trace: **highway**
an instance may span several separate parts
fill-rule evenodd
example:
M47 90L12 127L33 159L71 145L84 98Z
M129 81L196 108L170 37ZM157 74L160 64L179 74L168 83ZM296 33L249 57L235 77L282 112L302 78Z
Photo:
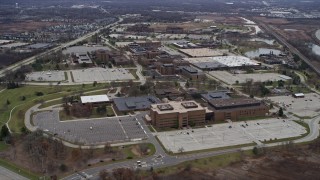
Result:
M259 22L259 26L261 27L267 32L271 34L280 42L284 45L293 53L297 55L306 63L319 75L320 75L320 69L316 67L312 64L310 59L309 59L305 56L297 49L291 45L291 44L287 42L285 38L284 38L280 35L276 33L276 28L273 26L269 26L263 23Z
M58 51L63 49L64 48L71 46L88 38L92 36L97 33L98 33L102 30L108 28L112 28L110 27L114 26L123 21L123 18L119 18L119 20L118 21L108 25L93 32L87 34L79 38L74 40L67 43L62 44L52 49L50 49L44 52L28 58L24 60L18 62L1 70L0 71L0 77L3 77L7 71L12 71L16 70L22 66L23 65L27 65L33 63L36 59L44 56Z

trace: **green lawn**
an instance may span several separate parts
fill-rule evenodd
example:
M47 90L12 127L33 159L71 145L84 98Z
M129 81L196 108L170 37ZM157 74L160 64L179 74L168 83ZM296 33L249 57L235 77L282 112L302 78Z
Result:
M133 75L135 79L139 79L138 75L136 74L137 70L135 69L129 69L129 72Z
M67 72L64 72L65 79L67 82L68 78Z
M93 108L92 113L89 117L75 117L71 115L67 115L63 110L59 112L60 120L63 121L73 120L78 119L83 119L81 118L85 119L90 118L90 119L94 118L111 117L115 116L115 114L112 108L110 107L112 106L107 106L106 109L106 113L104 114L98 114L96 111L97 108Z
M179 171L183 169L187 166L189 166L193 168L200 169L205 171L208 170L212 170L218 168L227 166L232 163L241 161L241 153L230 153L232 154L227 154L223 155L210 157L208 158L198 159L190 161L184 162L175 166L167 167L154 170L156 171L156 172L161 174L162 175L167 175L178 172ZM245 151L244 150L243 155L248 156L252 156L252 152L250 149L249 151Z
M0 152L3 151L4 151L9 147L5 142L1 141L0 142Z
M70 71L71 78L72 82L75 82L74 79L72 71Z
M10 129L14 132L20 132L20 130L24 125L23 121L25 112L31 107L36 104L42 101L59 98L64 96L82 92L87 91L99 89L103 88L107 86L106 84L98 84L94 87L90 85L83 87L81 85L71 86L26 86L14 89L6 90L0 93L0 123L3 124L9 120L10 112L14 107L16 107L12 112L12 116L11 120L9 124ZM41 96L36 96L35 92L41 92L45 95ZM24 101L20 100L23 95L26 99ZM7 99L11 103L9 104L7 103Z
M24 168L18 166L10 162L3 159L0 159L0 166L4 167L18 174L20 174L20 175L32 180L36 180L39 179L39 175L35 174Z

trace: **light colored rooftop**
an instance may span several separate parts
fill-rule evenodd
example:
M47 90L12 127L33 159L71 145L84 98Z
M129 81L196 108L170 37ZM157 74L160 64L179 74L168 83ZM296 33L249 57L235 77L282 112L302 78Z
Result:
M109 100L109 99L107 95L96 95L92 96L81 96L80 99L81 97L81 102L84 103L95 103L104 102L108 102Z
M190 58L184 58L184 60L186 60L193 64L202 63L217 63L230 67L237 67L245 65L248 66L255 66L259 65L257 61L255 61L243 56L218 56L214 57L208 57Z
M182 113L190 111L201 110L207 110L195 101L181 101L183 102L176 101L172 101L167 103L153 104L151 105L151 109L159 114L174 113Z
M28 43L18 42L14 43L13 43L0 46L0 48L12 48L24 46L29 44Z
M224 49L217 49L201 48L198 48L194 49L181 49L180 51L190 56L195 57L206 57L217 56L221 56L225 53L228 53L228 50Z

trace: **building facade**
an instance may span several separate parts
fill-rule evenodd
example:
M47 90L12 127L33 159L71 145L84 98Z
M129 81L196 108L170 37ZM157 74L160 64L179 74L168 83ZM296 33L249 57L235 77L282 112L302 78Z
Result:
M229 120L236 121L241 120L245 118L256 117L262 117L269 113L269 109L265 104L260 101L250 98L237 98L233 99L214 99L209 101L208 103L211 107L213 112L213 120L216 121L222 121Z
M204 125L205 123L206 109L194 101L185 101L183 102L172 102L159 104L155 104L151 105L150 116L152 125L158 128L180 128L190 126L194 126Z

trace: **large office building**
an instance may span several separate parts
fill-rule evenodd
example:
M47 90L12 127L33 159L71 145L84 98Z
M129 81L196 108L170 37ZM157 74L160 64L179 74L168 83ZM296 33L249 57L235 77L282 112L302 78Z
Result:
M150 116L152 125L158 128L166 128L170 127L181 128L183 127L196 125L196 126L205 124L206 110L206 109L199 104L194 101L174 102L173 101L168 103L155 104L151 105Z
M260 101L250 98L231 98L229 99L213 99L207 102L211 107L211 111L212 109L214 118L213 116L214 121L219 121L230 120L235 121L250 117L258 117L265 116L269 113L269 109L265 104Z

